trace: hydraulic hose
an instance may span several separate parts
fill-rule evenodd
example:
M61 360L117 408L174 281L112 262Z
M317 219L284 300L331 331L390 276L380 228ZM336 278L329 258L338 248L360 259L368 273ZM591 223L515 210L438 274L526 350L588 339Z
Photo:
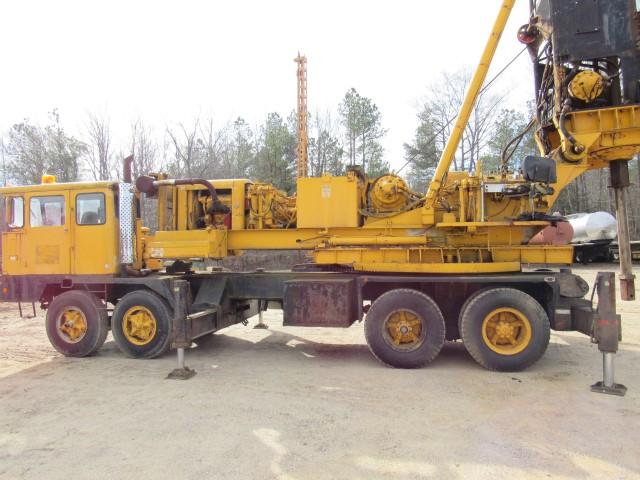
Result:
M215 187L207 180L195 178L181 179L173 179L157 180L150 176L140 176L136 181L136 188L140 191L149 195L155 195L159 186L199 185L204 186L208 190L212 200L212 203L207 212L211 214L218 213L229 213L230 209L219 200Z

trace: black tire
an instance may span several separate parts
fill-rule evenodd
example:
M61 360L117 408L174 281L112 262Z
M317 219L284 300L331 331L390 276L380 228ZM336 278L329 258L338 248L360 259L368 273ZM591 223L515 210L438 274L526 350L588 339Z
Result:
M367 314L364 327L366 340L370 350L376 358L386 365L399 368L419 368L431 362L437 357L445 342L445 324L443 316L437 304L428 296L418 291L407 289L396 289L385 293L375 300ZM409 332L416 340L410 340L407 344L402 344L403 333L398 344L392 339L389 328L389 321L392 315L402 315L408 312L411 318L417 318L420 322L419 335L414 334L411 326Z
M460 334L467 351L478 363L489 370L504 371L519 371L528 367L541 358L548 346L550 335L550 325L548 317L544 309L533 297L519 290L510 288L492 288L477 292L465 302L461 310L459 322ZM497 332L499 320L493 320L495 326L492 330L492 319L505 319L496 311L506 315L505 332ZM510 333L510 340L502 337L502 333ZM489 333L493 334L490 339Z
M172 311L165 301L153 292L141 290L128 293L117 302L112 318L111 327L113 337L119 349L127 356L133 358L154 358L160 356L168 350L170 343ZM140 313L142 310L147 318L152 318L155 325L153 329L148 329L143 332L133 330L129 322L125 328L125 321L130 322L133 315Z
M496 287L485 287L479 289L474 292L466 299L461 308L459 312L458 320L457 325L458 323L458 328L459 338L462 339L461 331L462 333L462 327L461 322L462 318L462 314L465 310L470 302L476 297L484 292L491 290Z
M83 357L95 354L104 343L108 332L109 324L106 305L91 293L78 290L73 290L61 294L55 297L49 306L46 315L46 329L47 335L53 347L62 354L68 357Z

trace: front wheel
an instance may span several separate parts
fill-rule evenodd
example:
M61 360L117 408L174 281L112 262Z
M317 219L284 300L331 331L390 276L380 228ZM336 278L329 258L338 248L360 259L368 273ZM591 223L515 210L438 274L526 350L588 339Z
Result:
M531 296L519 290L508 288L494 288L486 290L481 290L466 301L461 310L459 324L461 338L469 354L481 365L490 370L507 371L521 371L534 363L545 353L550 337L550 326L548 316L540 304Z
M436 358L444 344L445 338L445 324L443 316L436 303L428 296L416 290L404 289L397 289L385 293L373 302L365 320L365 335L367 343L374 356L387 365L400 368L417 368L425 365Z
M94 354L104 344L108 331L108 317L105 305L94 295L85 291L75 290L63 293L55 297L48 307L46 318L46 329L48 338L55 349L64 355L70 357L84 357Z
M169 348L172 312L170 308L164 300L154 293L144 290L127 293L116 305L112 318L111 330L115 341L120 350L126 355L133 358L154 358L161 355Z

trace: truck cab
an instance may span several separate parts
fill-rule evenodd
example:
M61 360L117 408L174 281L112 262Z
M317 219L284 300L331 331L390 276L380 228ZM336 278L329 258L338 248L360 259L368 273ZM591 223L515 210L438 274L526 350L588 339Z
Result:
M38 185L0 188L4 211L2 221L2 274L4 278L17 278L50 276L59 277L67 275L115 275L119 270L118 253L118 210L117 206L118 184L113 182L73 183L58 184L49 177L44 177L45 182ZM16 299L20 300L19 291L15 291ZM9 291L1 295L6 298Z

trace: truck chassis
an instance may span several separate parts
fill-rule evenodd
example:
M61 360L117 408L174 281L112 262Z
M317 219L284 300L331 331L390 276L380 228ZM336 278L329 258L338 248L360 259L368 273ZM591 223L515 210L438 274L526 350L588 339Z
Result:
M110 328L120 349L130 357L153 358L166 352L170 347L177 348L182 356L181 367L184 372L184 351L195 339L241 322L275 305L283 309L283 326L347 327L366 318L365 332L371 352L386 365L407 368L419 367L436 358L445 340L463 339L470 353L478 363L492 370L521 370L536 361L546 350L550 329L561 331L576 330L593 337L597 320L603 315L584 297L589 288L586 282L566 269L558 271L540 270L515 274L451 275L387 274L346 271L316 271L319 265L302 265L290 271L215 272L192 272L174 275L154 274L144 277L126 277L83 275L27 275L1 278L4 301L39 302L47 311L47 331L52 344L65 355L82 356L97 352ZM482 314L482 297L495 298L501 295L503 311L511 309L524 311L534 336L528 340L536 346L523 357L513 348L514 355L495 355L474 338L487 332L487 316ZM68 311L80 312L90 342L76 341L72 324L66 332L59 324ZM611 280L606 287L599 288L598 295L613 298L604 317L615 320L609 327L619 336L619 317L615 312L615 284ZM140 311L148 310L154 319L153 331L146 329ZM495 341L496 348L511 348L508 342ZM410 342L412 334L420 338ZM153 340L145 343L145 335Z

